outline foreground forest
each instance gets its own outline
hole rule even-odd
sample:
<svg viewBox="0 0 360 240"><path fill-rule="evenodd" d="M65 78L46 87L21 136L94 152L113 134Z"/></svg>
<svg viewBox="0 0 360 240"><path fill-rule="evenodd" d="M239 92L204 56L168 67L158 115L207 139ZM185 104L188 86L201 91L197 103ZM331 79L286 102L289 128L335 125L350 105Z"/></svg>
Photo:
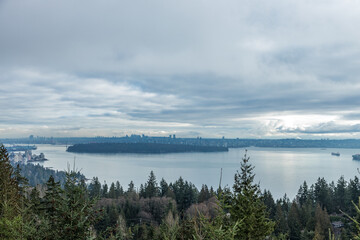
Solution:
<svg viewBox="0 0 360 240"><path fill-rule="evenodd" d="M95 176L88 185L85 177L74 170L59 172L32 165L12 166L5 148L1 145L0 152L0 239L165 239L300 239L360 239L360 213L359 206L352 203L359 203L360 189L359 177L355 177L348 182L342 177L336 182L327 183L322 177L309 187L305 181L300 187L297 195L292 201L286 196L275 201L269 191L261 192L259 186L254 181L253 167L246 154L240 163L240 168L234 177L234 184L232 188L226 187L215 189L204 184L199 191L192 183L180 178L176 182L168 183L162 178L158 184L154 173L150 172L147 183L142 184L137 191L131 181L125 188L118 182L102 185Z"/></svg>

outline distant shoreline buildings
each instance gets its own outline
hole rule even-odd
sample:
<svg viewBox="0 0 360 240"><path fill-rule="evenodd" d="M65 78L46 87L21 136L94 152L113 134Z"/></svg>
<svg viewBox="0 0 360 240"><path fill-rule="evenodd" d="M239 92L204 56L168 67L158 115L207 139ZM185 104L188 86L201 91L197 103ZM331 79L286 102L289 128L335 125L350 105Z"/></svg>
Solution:
<svg viewBox="0 0 360 240"><path fill-rule="evenodd" d="M33 155L31 150L25 150L25 152L24 153L20 151L19 152L11 151L9 155L10 162L11 161L17 163L24 163L37 162L41 162L48 161L48 159L46 159L44 153L40 153L39 155L34 154Z"/></svg>
<svg viewBox="0 0 360 240"><path fill-rule="evenodd" d="M343 139L339 140L329 139L258 139L224 138L226 137L218 138L204 138L200 137L192 138L181 138L175 135L175 134L164 137L140 135L134 135L119 137L61 137L57 138L51 137L36 137L32 136L25 138L12 138L0 139L0 142L6 144L26 144L29 146L36 144L48 144L65 145L67 146L76 144L97 143L147 143L170 144L182 144L186 145L209 146L235 148L257 147L286 148L356 148L360 149L360 139Z"/></svg>

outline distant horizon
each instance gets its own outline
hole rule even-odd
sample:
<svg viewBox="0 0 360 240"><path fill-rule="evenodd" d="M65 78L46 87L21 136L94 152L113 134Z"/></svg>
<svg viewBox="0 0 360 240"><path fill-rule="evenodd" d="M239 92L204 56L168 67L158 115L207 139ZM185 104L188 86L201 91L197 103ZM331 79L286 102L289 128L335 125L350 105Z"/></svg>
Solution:
<svg viewBox="0 0 360 240"><path fill-rule="evenodd" d="M228 137L224 136L220 137L213 137L193 136L195 137L189 136L180 136L174 135L177 137L175 138L186 139L195 139L199 138L204 139L217 139L221 140L222 139L235 140L237 139L242 140L246 139L253 140L325 140L323 141L332 140L360 140L360 136L359 138L314 138L316 137L311 138L307 138L293 137L295 138L287 137L259 137L255 138L255 137L251 138L245 137ZM142 134L129 134L131 135L113 136L37 136L33 135L33 139L40 138L44 138L48 139L55 138L53 139L60 138L124 138L129 137L131 139L132 135L138 137L143 137ZM0 140L3 139L31 139L30 136L12 137L1 137L0 135ZM153 137L158 138L156 137L163 138L169 138L171 137L168 135L144 135L144 137L147 137L151 138ZM173 139L173 135L172 133L171 138L172 139Z"/></svg>

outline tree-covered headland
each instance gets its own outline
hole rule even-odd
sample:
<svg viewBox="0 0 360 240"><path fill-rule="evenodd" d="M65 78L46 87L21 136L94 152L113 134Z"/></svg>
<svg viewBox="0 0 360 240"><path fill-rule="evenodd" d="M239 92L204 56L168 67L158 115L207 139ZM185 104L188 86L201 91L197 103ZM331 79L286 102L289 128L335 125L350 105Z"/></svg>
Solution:
<svg viewBox="0 0 360 240"><path fill-rule="evenodd" d="M359 221L360 217L359 205L352 203L359 203L360 185L358 176L348 182L342 177L336 182L328 183L322 178L310 186L305 182L301 185L297 195L292 201L286 196L275 201L269 191L260 192L260 186L254 182L254 168L250 163L250 158L245 155L241 161L239 169L234 177L233 187L220 187L216 190L204 184L199 191L191 182L180 178L174 182L167 183L165 179L157 180L155 174L151 171L147 181L136 190L133 182L123 186L118 181L110 184L102 183L95 177L87 185L83 176L74 170L68 170L62 183L52 175L46 180L34 180L31 185L23 175L20 166L12 166L5 148L1 145L0 150L0 239L172 239L176 240L189 239L301 239L359 239L360 233Z"/></svg>
<svg viewBox="0 0 360 240"><path fill-rule="evenodd" d="M85 144L76 144L67 148L67 152L84 153L134 153L149 154L172 153L195 152L221 152L228 151L228 147L218 146L204 146L198 145L176 144L171 144L149 143L89 143Z"/></svg>

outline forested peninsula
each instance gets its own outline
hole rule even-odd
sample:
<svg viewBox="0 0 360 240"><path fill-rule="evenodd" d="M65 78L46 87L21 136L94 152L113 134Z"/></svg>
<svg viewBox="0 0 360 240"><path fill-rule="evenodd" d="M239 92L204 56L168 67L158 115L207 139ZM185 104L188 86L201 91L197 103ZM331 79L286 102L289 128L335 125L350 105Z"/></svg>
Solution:
<svg viewBox="0 0 360 240"><path fill-rule="evenodd" d="M228 151L228 147L212 146L184 145L185 144L168 144L146 143L89 143L87 144L76 144L67 148L67 152L82 153L132 153L149 154L172 153L197 152L223 152Z"/></svg>

